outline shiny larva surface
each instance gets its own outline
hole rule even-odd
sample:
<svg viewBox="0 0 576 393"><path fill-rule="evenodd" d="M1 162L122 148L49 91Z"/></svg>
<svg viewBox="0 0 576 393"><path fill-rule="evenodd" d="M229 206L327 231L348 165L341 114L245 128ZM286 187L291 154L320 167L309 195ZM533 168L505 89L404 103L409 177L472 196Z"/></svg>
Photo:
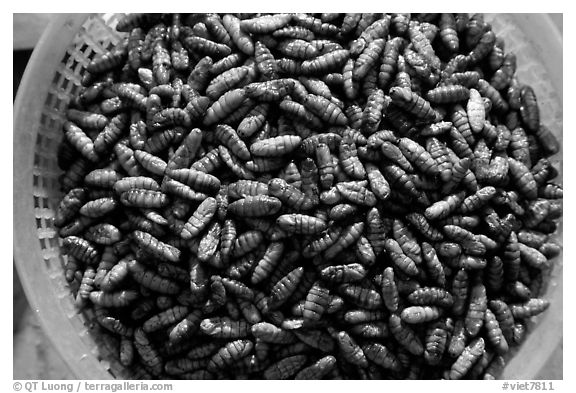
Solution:
<svg viewBox="0 0 576 393"><path fill-rule="evenodd" d="M521 86L515 104L507 91L516 69L514 57L501 48L492 29L479 15L464 21L461 15L414 14L254 15L185 14L127 18L119 25L133 37L128 50L120 45L91 62L80 98L72 102L64 129L71 156L63 159L63 189L68 192L56 219L69 260L66 275L80 284L78 305L87 308L97 306L116 315L99 323L112 334L133 336L120 349L122 363L135 370L143 366L152 377L265 378L363 378L367 377L492 378L501 360L520 340L530 319L550 307L538 290L561 247L549 240L561 215L562 188L548 159L560 149L540 120L536 95L529 86ZM166 342L210 337L219 342L202 360L190 359ZM155 308L137 321L131 312L147 299ZM91 105L113 98L120 102L107 106ZM134 72L121 68L127 62Z"/></svg>

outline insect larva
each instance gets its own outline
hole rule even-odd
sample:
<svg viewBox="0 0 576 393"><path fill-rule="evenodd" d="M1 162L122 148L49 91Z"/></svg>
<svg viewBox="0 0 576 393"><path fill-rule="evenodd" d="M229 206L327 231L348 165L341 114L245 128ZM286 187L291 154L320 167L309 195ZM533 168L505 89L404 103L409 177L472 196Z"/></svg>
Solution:
<svg viewBox="0 0 576 393"><path fill-rule="evenodd" d="M520 192L528 199L537 199L537 186L534 177L527 167L521 162L510 157L508 158L509 170L510 176Z"/></svg>
<svg viewBox="0 0 576 393"><path fill-rule="evenodd" d="M441 310L434 306L411 306L403 309L400 315L403 321L412 324L424 323L430 321L435 320L439 318L441 314Z"/></svg>
<svg viewBox="0 0 576 393"><path fill-rule="evenodd" d="M239 137L235 130L231 127L227 125L220 124L216 126L215 137L223 144L234 154L244 161L249 160L251 156L249 151L245 144Z"/></svg>
<svg viewBox="0 0 576 393"><path fill-rule="evenodd" d="M401 364L391 351L385 346L379 343L370 343L361 346L362 350L365 354L368 359L378 365L386 369L389 369L393 371L400 371L402 368Z"/></svg>
<svg viewBox="0 0 576 393"><path fill-rule="evenodd" d="M393 223L393 237L398 243L404 254L405 254L416 263L419 264L422 262L421 252L421 248L415 236L412 232L401 220L395 219Z"/></svg>
<svg viewBox="0 0 576 393"><path fill-rule="evenodd" d="M384 244L384 247L391 259L395 266L407 275L414 276L418 274L418 268L413 260L405 254L398 242L391 238L387 238Z"/></svg>
<svg viewBox="0 0 576 393"><path fill-rule="evenodd" d="M442 13L440 18L439 25L440 32L439 30L440 37L444 45L452 52L458 52L460 46L459 39L456 29L456 20L453 14L449 13Z"/></svg>
<svg viewBox="0 0 576 393"><path fill-rule="evenodd" d="M187 315L189 311L187 307L178 305L170 308L160 313L153 316L145 321L142 326L142 330L147 333L150 333L164 328L179 322Z"/></svg>
<svg viewBox="0 0 576 393"><path fill-rule="evenodd" d="M340 235L333 244L326 249L323 253L324 258L329 260L335 257L339 253L357 241L362 234L364 227L364 222L361 222L350 225L340 232Z"/></svg>
<svg viewBox="0 0 576 393"><path fill-rule="evenodd" d="M285 135L257 141L250 146L250 153L256 156L267 157L274 157L286 155L298 148L302 139L301 137L294 135Z"/></svg>
<svg viewBox="0 0 576 393"><path fill-rule="evenodd" d="M183 379L189 379L188 375L202 370L207 366L210 359L208 358L197 359L179 358L167 360L164 367L166 374L173 376L177 376Z"/></svg>
<svg viewBox="0 0 576 393"><path fill-rule="evenodd" d="M434 365L439 364L448 345L448 338L451 333L452 323L450 319L441 320L431 325L426 332L424 358L427 364Z"/></svg>
<svg viewBox="0 0 576 393"><path fill-rule="evenodd" d="M234 296L239 299L244 299L249 301L253 300L254 296L254 292L247 286L241 282L232 279L222 278L222 283L226 289L226 292Z"/></svg>
<svg viewBox="0 0 576 393"><path fill-rule="evenodd" d="M332 246L336 242L340 236L341 232L341 228L333 228L329 227L324 234L319 237L312 240L309 244L305 246L302 252L304 257L310 258L315 256Z"/></svg>
<svg viewBox="0 0 576 393"><path fill-rule="evenodd" d="M189 36L184 38L182 42L184 46L190 51L196 53L203 54L207 55L211 57L221 58L226 56L231 53L231 48L227 45L222 43L218 43L202 37L198 36Z"/></svg>
<svg viewBox="0 0 576 393"><path fill-rule="evenodd" d="M200 324L200 329L203 333L215 338L235 339L249 336L250 326L245 320L232 320L226 317L215 317L211 318L203 319Z"/></svg>
<svg viewBox="0 0 576 393"><path fill-rule="evenodd" d="M512 315L515 319L527 319L539 314L546 310L550 304L548 300L536 298L533 298L522 304L510 304L510 311Z"/></svg>
<svg viewBox="0 0 576 393"><path fill-rule="evenodd" d="M280 306L287 301L290 296L296 291L298 285L302 279L304 275L304 270L302 267L298 267L290 272L277 282L274 286L271 291L270 299L268 305L271 310Z"/></svg>
<svg viewBox="0 0 576 393"><path fill-rule="evenodd" d="M97 249L88 241L82 238L75 236L68 236L64 238L63 245L63 254L69 255L90 265L94 265L98 261L99 253Z"/></svg>
<svg viewBox="0 0 576 393"><path fill-rule="evenodd" d="M487 299L485 286L481 284L477 284L472 287L470 295L469 307L465 319L465 325L467 333L471 337L475 337L478 333L483 325L487 306Z"/></svg>
<svg viewBox="0 0 576 393"><path fill-rule="evenodd" d="M353 338L349 336L346 332L342 331L336 334L336 339L340 352L345 360L360 367L364 368L368 366L368 362L365 354L360 346L355 342Z"/></svg>
<svg viewBox="0 0 576 393"><path fill-rule="evenodd" d="M256 180L256 175L234 155L225 147L225 146L221 145L218 147L219 161L224 163L239 179L252 180ZM252 162L252 163L255 167L257 165Z"/></svg>
<svg viewBox="0 0 576 393"><path fill-rule="evenodd" d="M335 265L329 266L325 268L320 272L320 276L325 280L334 283L343 283L360 281L364 278L367 273L363 265L356 263L345 265Z"/></svg>
<svg viewBox="0 0 576 393"><path fill-rule="evenodd" d="M263 102L256 105L240 123L237 129L238 136L243 139L248 138L253 135L262 128L264 124L269 111L270 105L269 103Z"/></svg>
<svg viewBox="0 0 576 393"><path fill-rule="evenodd" d="M232 251L231 256L236 257L242 256L252 251L262 244L264 237L261 231L255 230L250 230L240 234L236 237Z"/></svg>
<svg viewBox="0 0 576 393"><path fill-rule="evenodd" d="M345 126L348 122L348 120L340 108L332 102L324 97L312 94L308 94L303 104L309 110L325 122L329 124Z"/></svg>
<svg viewBox="0 0 576 393"><path fill-rule="evenodd" d="M87 229L84 236L87 240L97 244L108 245L115 243L121 239L122 235L118 228L111 224L104 223L100 223L92 226Z"/></svg>
<svg viewBox="0 0 576 393"><path fill-rule="evenodd" d="M535 132L538 130L540 123L540 116L539 109L536 96L534 91L532 87L528 85L524 85L520 91L520 101L521 105L519 109L522 121L525 125L530 131Z"/></svg>
<svg viewBox="0 0 576 393"><path fill-rule="evenodd" d="M122 291L114 292L92 291L90 294L90 301L96 305L108 308L119 308L126 307L137 299L140 295L136 291L130 290L120 290Z"/></svg>
<svg viewBox="0 0 576 393"><path fill-rule="evenodd" d="M132 188L120 194L120 202L124 205L131 207L150 208L161 208L167 206L169 202L168 196L160 191L157 191L149 189Z"/></svg>
<svg viewBox="0 0 576 393"><path fill-rule="evenodd" d="M76 125L83 129L88 129L103 130L109 121L104 115L98 113L94 113L87 111L83 111L75 109L69 109L66 115L67 119L74 124L68 124L68 126L72 125ZM65 122L65 132L67 127Z"/></svg>
<svg viewBox="0 0 576 393"><path fill-rule="evenodd" d="M508 344L505 338L494 313L488 308L485 315L485 325L487 332L487 339L491 346L493 346L499 354L503 354L507 352L509 348Z"/></svg>
<svg viewBox="0 0 576 393"><path fill-rule="evenodd" d="M415 333L410 327L405 324L399 316L395 314L391 314L389 318L389 325L390 331L392 335L398 342L401 345L408 350L411 354L419 356L423 354L424 348L421 340L417 337Z"/></svg>
<svg viewBox="0 0 576 393"><path fill-rule="evenodd" d="M259 217L273 215L279 211L283 203L277 198L265 195L259 195L255 196L247 196L229 204L228 210L233 214L243 217Z"/></svg>
<svg viewBox="0 0 576 393"><path fill-rule="evenodd" d="M254 54L254 44L250 35L241 29L241 21L235 16L231 14L227 14L222 17L222 25L226 30L230 37L232 41L240 51L249 56Z"/></svg>
<svg viewBox="0 0 576 393"><path fill-rule="evenodd" d="M305 380L322 379L332 371L336 367L337 361L334 356L329 355L320 359L316 362L308 367L304 368L297 373L294 378L297 380Z"/></svg>
<svg viewBox="0 0 576 393"><path fill-rule="evenodd" d="M82 309L86 304L91 292L94 291L94 280L96 273L95 269L89 265L83 273L75 300L75 305L78 309Z"/></svg>
<svg viewBox="0 0 576 393"><path fill-rule="evenodd" d="M281 329L270 323L266 322L261 322L256 324L252 325L251 332L252 330L252 335L258 339L268 343L277 344L290 344L294 343L298 339L290 331Z"/></svg>
<svg viewBox="0 0 576 393"><path fill-rule="evenodd" d="M309 210L312 206L312 201L305 196L299 189L287 183L286 181L279 178L274 178L268 182L269 194L279 199L289 207L298 211Z"/></svg>
<svg viewBox="0 0 576 393"><path fill-rule="evenodd" d="M451 294L447 291L443 289L434 287L424 287L416 290L409 295L407 299L413 304L420 305L437 305L437 306L450 308L453 304L453 299Z"/></svg>
<svg viewBox="0 0 576 393"><path fill-rule="evenodd" d="M172 262L178 262L181 254L179 249L175 247L169 245L157 239L148 233L136 230L132 233L132 237L139 247L152 255L164 260Z"/></svg>
<svg viewBox="0 0 576 393"><path fill-rule="evenodd" d="M375 206L377 202L375 194L362 184L364 183L356 181L349 182L341 182L336 185L337 190L343 198L353 203L366 206L371 207Z"/></svg>
<svg viewBox="0 0 576 393"><path fill-rule="evenodd" d="M405 193L410 196L416 198L420 198L420 193L409 176L407 174L401 167L394 165L386 165L383 167L381 167L381 171L384 176L390 185L391 189L398 188L401 192Z"/></svg>
<svg viewBox="0 0 576 393"><path fill-rule="evenodd" d="M248 33L259 34L263 34L270 33L287 25L292 19L292 15L288 14L278 14L274 15L267 15L254 18L241 20L240 25L241 30Z"/></svg>
<svg viewBox="0 0 576 393"><path fill-rule="evenodd" d="M133 279L144 287L149 288L157 292L165 294L179 294L180 288L178 284L171 280L163 277L148 269L136 260L129 260L127 264L128 269Z"/></svg>
<svg viewBox="0 0 576 393"><path fill-rule="evenodd" d="M75 149L84 157L88 160L92 162L97 162L99 159L94 147L92 140L85 134L83 130L70 121L66 121L63 126L66 138Z"/></svg>
<svg viewBox="0 0 576 393"><path fill-rule="evenodd" d="M474 64L478 62L487 56L490 52L494 46L496 39L495 33L490 29L484 32L480 37L477 43L467 56L469 64Z"/></svg>
<svg viewBox="0 0 576 393"><path fill-rule="evenodd" d="M454 85L440 86L430 90L427 92L426 99L430 102L436 104L454 103L467 100L470 95L470 91L467 87L460 85L456 84Z"/></svg>
<svg viewBox="0 0 576 393"><path fill-rule="evenodd" d="M324 22L323 24L322 20L306 14L293 14L292 20L297 26L301 26L306 28L310 30L314 33L318 35L332 37L338 33L339 29L336 25Z"/></svg>
<svg viewBox="0 0 576 393"><path fill-rule="evenodd" d="M354 66L353 75L354 79L358 80L362 80L366 76L367 72L371 69L376 62L378 58L382 55L386 41L384 38L379 38L370 42L367 46L362 52L356 61Z"/></svg>
<svg viewBox="0 0 576 393"><path fill-rule="evenodd" d="M184 168L182 169L167 169L166 175L171 178L187 185L196 191L203 192L210 194L215 194L220 190L221 184L220 180L214 176L196 169L188 169Z"/></svg>
<svg viewBox="0 0 576 393"><path fill-rule="evenodd" d="M358 157L356 146L350 134L346 134L343 138L339 146L339 154L340 164L344 172L348 175L355 179L362 180L366 178L366 171L364 167Z"/></svg>
<svg viewBox="0 0 576 393"><path fill-rule="evenodd" d="M207 366L207 371L212 372L222 369L233 364L250 353L253 348L253 343L248 340L236 340L228 343L212 356Z"/></svg>
<svg viewBox="0 0 576 393"><path fill-rule="evenodd" d="M134 338L134 345L136 350L143 362L153 375L157 376L161 375L163 367L163 363L161 358L157 351L153 346L150 340L141 328L135 329Z"/></svg>
<svg viewBox="0 0 576 393"><path fill-rule="evenodd" d="M268 380L281 380L288 379L294 376L298 371L302 369L307 360L307 355L295 355L288 357L284 358L268 367L264 371L263 377Z"/></svg>
<svg viewBox="0 0 576 393"><path fill-rule="evenodd" d="M484 351L485 346L484 339L480 337L475 339L466 347L462 353L453 364L450 370L449 375L449 379L460 379L465 376L473 365L482 355Z"/></svg>
<svg viewBox="0 0 576 393"><path fill-rule="evenodd" d="M280 228L290 233L301 234L306 234L308 235L323 232L327 227L326 222L315 217L295 213L293 214L287 214L279 216L276 222Z"/></svg>
<svg viewBox="0 0 576 393"><path fill-rule="evenodd" d="M374 289L364 287L360 285L348 284L342 284L339 286L340 292L343 297L351 302L357 306L368 310L372 310L380 308L383 304L382 297L379 292Z"/></svg>
<svg viewBox="0 0 576 393"><path fill-rule="evenodd" d="M263 196L268 194L268 188L267 184L262 182L249 180L238 180L238 181L228 184L227 191L229 196L234 199L239 199L244 198L250 196Z"/></svg>
<svg viewBox="0 0 576 393"><path fill-rule="evenodd" d="M204 125L208 126L216 123L223 119L232 113L242 104L246 97L245 89L234 89L225 93L215 102L211 106L207 108L203 123Z"/></svg>
<svg viewBox="0 0 576 393"><path fill-rule="evenodd" d="M86 202L87 198L87 193L85 188L74 188L69 191L62 199L59 204L55 216L54 221L54 225L58 227L62 227L71 220L75 217L81 208Z"/></svg>

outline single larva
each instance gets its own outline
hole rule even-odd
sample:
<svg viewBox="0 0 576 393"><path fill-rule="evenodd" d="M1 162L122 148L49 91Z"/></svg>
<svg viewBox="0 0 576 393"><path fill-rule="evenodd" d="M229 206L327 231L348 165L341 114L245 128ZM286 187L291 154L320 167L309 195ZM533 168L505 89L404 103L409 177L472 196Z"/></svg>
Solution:
<svg viewBox="0 0 576 393"><path fill-rule="evenodd" d="M207 366L207 371L213 372L231 365L240 359L249 354L253 347L253 343L248 340L236 340L228 343L212 356Z"/></svg>
<svg viewBox="0 0 576 393"><path fill-rule="evenodd" d="M449 379L460 379L469 371L472 366L480 357L484 351L485 343L482 337L475 339L467 346L465 348L461 354L454 363L451 368L449 374Z"/></svg>

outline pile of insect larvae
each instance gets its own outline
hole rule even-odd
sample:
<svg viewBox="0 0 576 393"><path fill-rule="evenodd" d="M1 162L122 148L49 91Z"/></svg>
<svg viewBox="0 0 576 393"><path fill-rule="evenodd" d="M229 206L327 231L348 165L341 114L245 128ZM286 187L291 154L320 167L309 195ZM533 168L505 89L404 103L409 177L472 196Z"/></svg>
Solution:
<svg viewBox="0 0 576 393"><path fill-rule="evenodd" d="M559 173L548 158L560 151L559 142L541 121L535 92L516 77L516 57L479 14L132 14L122 17L115 28L126 37L107 52L96 56L84 69L80 93L71 99L58 156L64 194L55 217L67 259L65 270L79 308L91 311L98 326L117 343L118 361L133 378L208 379L495 379L513 348L521 344L531 318L547 309L549 302L541 297L560 247L551 240L562 214L562 186L552 181Z"/></svg>

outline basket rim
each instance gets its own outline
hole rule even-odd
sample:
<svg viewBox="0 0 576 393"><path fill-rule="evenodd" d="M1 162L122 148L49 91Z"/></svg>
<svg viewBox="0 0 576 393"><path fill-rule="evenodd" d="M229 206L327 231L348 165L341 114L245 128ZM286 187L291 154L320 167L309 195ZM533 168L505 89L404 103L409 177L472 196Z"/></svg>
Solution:
<svg viewBox="0 0 576 393"><path fill-rule="evenodd" d="M14 151L18 150L22 154L14 154L13 165L13 230L15 235L13 241L14 259L17 272L21 280L25 295L34 313L38 315L39 322L49 339L73 374L78 377L107 380L114 377L105 370L97 356L92 356L88 347L78 334L72 336L68 333L74 330L70 320L63 310L59 299L55 296L43 296L35 290L38 286L47 287L53 285L47 275L33 274L38 265L25 261L31 258L41 264L43 259L38 246L30 247L38 243L37 230L34 226L33 209L30 208L33 192L32 175L36 128L39 123L40 111L35 112L30 109L42 107L51 84L52 73L43 72L46 68L60 63L67 49L64 45L56 49L49 44L54 41L70 43L90 14L54 14L53 18L43 33L32 54L25 70L14 104L14 118L13 139ZM74 352L83 354L79 359L69 355Z"/></svg>

